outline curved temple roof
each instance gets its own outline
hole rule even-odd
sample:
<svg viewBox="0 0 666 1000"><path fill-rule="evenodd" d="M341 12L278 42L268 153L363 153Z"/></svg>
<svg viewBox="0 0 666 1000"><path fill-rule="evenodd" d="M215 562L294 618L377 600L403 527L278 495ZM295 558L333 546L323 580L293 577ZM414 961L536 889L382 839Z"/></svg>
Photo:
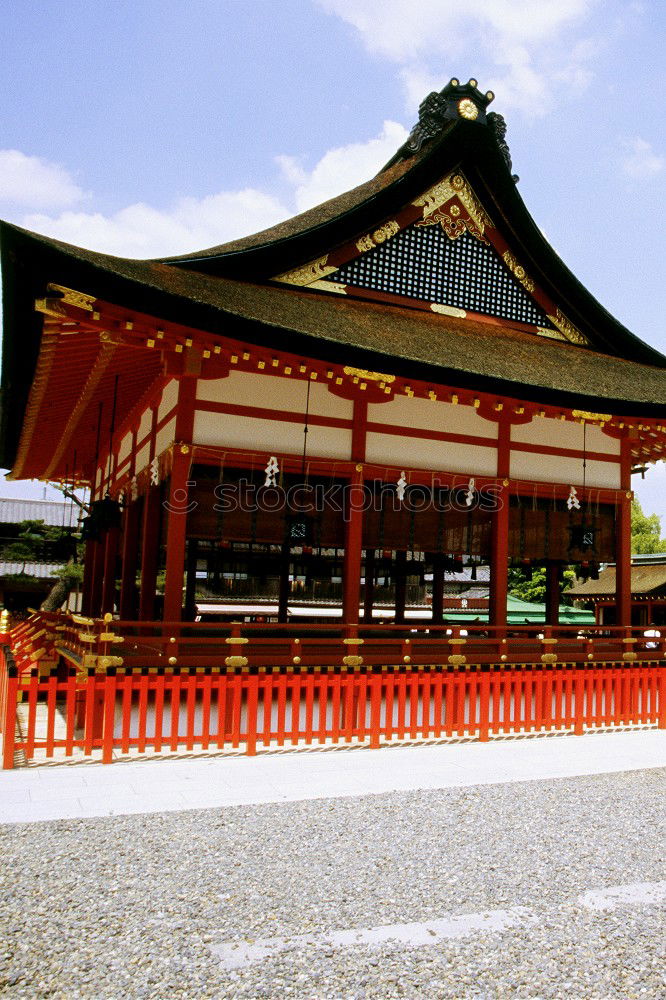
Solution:
<svg viewBox="0 0 666 1000"><path fill-rule="evenodd" d="M201 330L330 361L343 359L347 364L562 405L657 417L666 416L666 358L622 326L587 292L553 251L527 210L517 190L504 137L504 119L485 111L493 95L480 93L474 80L464 86L453 80L438 94L430 94L421 106L419 122L407 142L375 178L315 208L260 233L192 254L152 261L127 260L76 248L0 222L4 301L3 423L0 462L12 466L42 343L43 317L34 311L35 300L45 296L50 283L67 287L108 303ZM441 226L460 248L467 239L466 261L480 253L544 318L531 324L437 303L380 291L353 278L354 264L371 252L377 261L388 249L400 268L399 240ZM132 388L135 399L142 386L138 373ZM153 362L147 365L145 377L155 378Z"/></svg>

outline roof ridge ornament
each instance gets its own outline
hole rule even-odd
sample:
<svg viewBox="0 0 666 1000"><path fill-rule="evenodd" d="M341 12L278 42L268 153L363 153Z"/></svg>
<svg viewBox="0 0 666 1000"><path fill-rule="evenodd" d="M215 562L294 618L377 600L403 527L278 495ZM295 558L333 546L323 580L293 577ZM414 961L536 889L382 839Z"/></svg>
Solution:
<svg viewBox="0 0 666 1000"><path fill-rule="evenodd" d="M419 107L419 120L413 128L407 140L388 164L387 167L400 160L408 158L418 153L425 144L442 133L448 123L462 118L480 125L488 125L498 145L500 151L510 171L512 166L508 145L505 138L507 129L505 120L502 115L492 112L486 115L487 106L491 103L495 96L491 90L484 93L479 90L476 79L472 78L464 85L456 78L452 78L440 92L434 91L428 94ZM515 182L519 181L517 176L512 175Z"/></svg>
<svg viewBox="0 0 666 1000"><path fill-rule="evenodd" d="M439 134L448 122L462 118L482 124L486 123L486 108L495 96L491 90L483 94L478 88L477 81L473 78L463 85L457 78L452 78L440 92L432 91L419 105L419 118L401 152L405 155L412 155L420 150L424 143Z"/></svg>

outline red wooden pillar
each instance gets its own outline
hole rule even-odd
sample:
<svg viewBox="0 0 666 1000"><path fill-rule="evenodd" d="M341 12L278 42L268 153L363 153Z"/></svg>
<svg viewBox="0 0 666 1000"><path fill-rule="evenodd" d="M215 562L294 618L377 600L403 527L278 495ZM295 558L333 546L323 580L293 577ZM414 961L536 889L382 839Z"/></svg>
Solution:
<svg viewBox="0 0 666 1000"><path fill-rule="evenodd" d="M92 542L93 552L90 595L89 614L94 617L101 614L105 545L106 540L104 532L100 539L96 539Z"/></svg>
<svg viewBox="0 0 666 1000"><path fill-rule="evenodd" d="M407 553L404 549L396 551L395 568L395 623L404 623L405 619L407 574Z"/></svg>
<svg viewBox="0 0 666 1000"><path fill-rule="evenodd" d="M629 450L629 442L625 438L622 442L622 463L621 486L623 494L618 501L616 527L616 592L617 624L621 626L631 626L631 620L631 467L631 458Z"/></svg>
<svg viewBox="0 0 666 1000"><path fill-rule="evenodd" d="M166 566L163 621L180 621L182 617L183 589L185 562L188 493L188 479L191 455L189 446L175 444L174 449L171 477L170 503L168 509L166 545Z"/></svg>
<svg viewBox="0 0 666 1000"><path fill-rule="evenodd" d="M546 584L545 607L545 620L546 624L553 625L559 624L560 586L559 572L560 568L558 563L549 561L546 565Z"/></svg>
<svg viewBox="0 0 666 1000"><path fill-rule="evenodd" d="M498 507L492 514L490 574L489 615L489 624L501 627L506 625L507 619L508 560L509 526L509 491L505 488L498 498Z"/></svg>
<svg viewBox="0 0 666 1000"><path fill-rule="evenodd" d="M346 507L345 546L345 555L343 573L343 624L357 625L359 621L359 609L361 581L363 512L364 495L363 484L363 466L358 463L350 480Z"/></svg>
<svg viewBox="0 0 666 1000"><path fill-rule="evenodd" d="M375 549L365 549L365 569L364 574L365 578L364 601L364 624L371 624L374 599L375 559Z"/></svg>
<svg viewBox="0 0 666 1000"><path fill-rule="evenodd" d="M81 610L83 615L89 615L91 612L91 599L93 579L95 550L95 544L92 539L88 539L85 544L84 564L84 573L82 589L82 595Z"/></svg>
<svg viewBox="0 0 666 1000"><path fill-rule="evenodd" d="M433 574L432 593L432 620L433 624L441 624L443 619L445 574L444 565L444 558L442 553L434 553L432 556L432 570Z"/></svg>
<svg viewBox="0 0 666 1000"><path fill-rule="evenodd" d="M130 620L136 615L135 600L136 573L138 566L139 549L138 545L141 509L141 503L138 499L129 503L124 512L123 519L121 585L119 611L121 619Z"/></svg>
<svg viewBox="0 0 666 1000"><path fill-rule="evenodd" d="M159 486L149 486L144 498L141 561L141 582L139 606L139 619L151 621L154 617L156 582L158 565L161 527L161 490Z"/></svg>
<svg viewBox="0 0 666 1000"><path fill-rule="evenodd" d="M623 626L631 626L631 500L624 495L618 502L616 529L616 590L617 624Z"/></svg>
<svg viewBox="0 0 666 1000"><path fill-rule="evenodd" d="M489 609L489 624L499 627L507 625L508 560L510 500L509 489L505 486L497 498L497 509L492 512L491 537ZM497 475L507 480L510 474L510 440L511 424L502 419L498 424L498 440Z"/></svg>
<svg viewBox="0 0 666 1000"><path fill-rule="evenodd" d="M101 613L113 612L115 603L117 561L120 533L119 525L113 525L106 531L106 540L103 563L103 578L101 604Z"/></svg>
<svg viewBox="0 0 666 1000"><path fill-rule="evenodd" d="M289 541L285 541L282 546L280 560L279 594L278 601L278 623L287 623L288 619L288 607L290 591L290 545Z"/></svg>

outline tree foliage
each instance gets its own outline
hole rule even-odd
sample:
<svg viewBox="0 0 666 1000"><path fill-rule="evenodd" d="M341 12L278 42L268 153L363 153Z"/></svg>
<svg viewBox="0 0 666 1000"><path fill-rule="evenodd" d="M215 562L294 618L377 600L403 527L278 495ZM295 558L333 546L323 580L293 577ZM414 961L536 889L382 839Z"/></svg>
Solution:
<svg viewBox="0 0 666 1000"><path fill-rule="evenodd" d="M645 554L666 552L666 539L661 537L661 528L660 517L656 514L648 515L644 514L640 502L634 496L631 505L632 554Z"/></svg>
<svg viewBox="0 0 666 1000"><path fill-rule="evenodd" d="M545 603L546 595L546 571L544 567L536 567L531 571L531 576L519 567L509 568L508 592L515 598L532 603ZM569 567L564 570L564 578L561 586L562 594L561 603L570 603L566 596L566 592L574 583L576 578L574 570Z"/></svg>

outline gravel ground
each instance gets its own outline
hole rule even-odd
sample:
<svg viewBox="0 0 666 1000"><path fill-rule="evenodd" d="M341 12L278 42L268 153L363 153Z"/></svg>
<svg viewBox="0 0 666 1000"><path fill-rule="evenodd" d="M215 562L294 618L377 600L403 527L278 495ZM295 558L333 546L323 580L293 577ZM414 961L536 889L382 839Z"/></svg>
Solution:
<svg viewBox="0 0 666 1000"><path fill-rule="evenodd" d="M588 777L198 811L2 826L0 893L0 995L68 1000L242 998L509 998L662 998L666 996L666 905L626 903L601 912L583 906L577 897L592 889L666 879L665 769ZM525 924L417 947L390 944L336 948L294 942L265 960L228 972L213 948L230 940L251 941L426 920L511 907L527 907L533 916Z"/></svg>

